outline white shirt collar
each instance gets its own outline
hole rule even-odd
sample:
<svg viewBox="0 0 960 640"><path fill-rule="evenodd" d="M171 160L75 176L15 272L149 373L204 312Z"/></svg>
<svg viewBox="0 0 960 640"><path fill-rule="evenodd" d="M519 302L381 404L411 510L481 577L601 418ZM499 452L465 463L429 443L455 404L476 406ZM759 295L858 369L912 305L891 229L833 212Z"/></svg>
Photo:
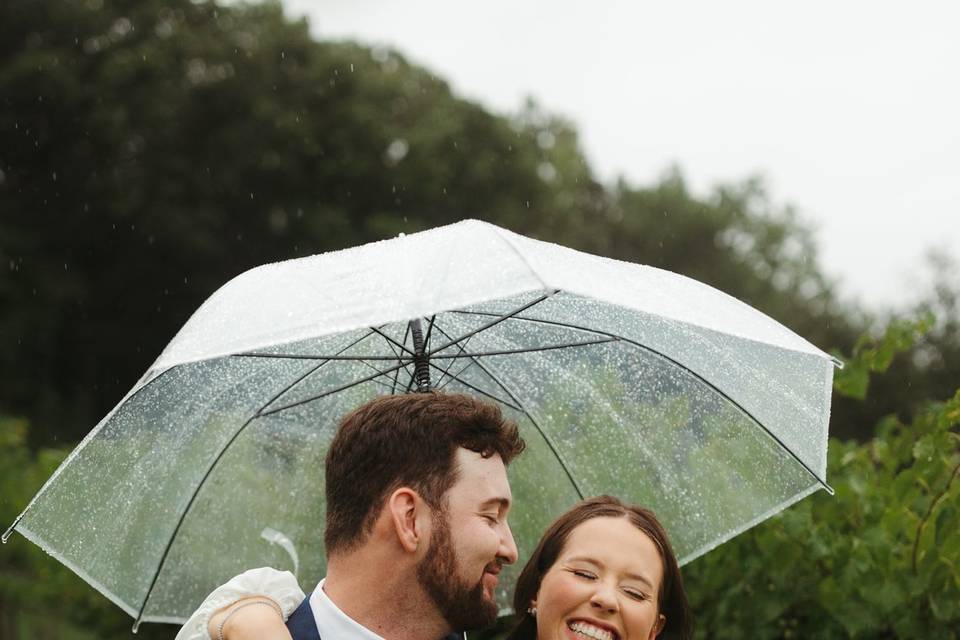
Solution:
<svg viewBox="0 0 960 640"><path fill-rule="evenodd" d="M345 614L327 595L322 588L325 580L321 580L310 596L310 604L321 639L329 640L384 640L383 638L360 624Z"/></svg>

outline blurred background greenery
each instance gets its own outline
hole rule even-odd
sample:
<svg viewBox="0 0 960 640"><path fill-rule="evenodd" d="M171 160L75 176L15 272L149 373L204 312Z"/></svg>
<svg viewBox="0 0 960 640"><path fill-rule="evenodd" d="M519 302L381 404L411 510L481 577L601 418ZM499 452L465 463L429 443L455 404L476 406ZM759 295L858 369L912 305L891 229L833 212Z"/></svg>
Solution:
<svg viewBox="0 0 960 640"><path fill-rule="evenodd" d="M5 0L0 6L0 520L8 525L74 444L120 399L204 298L234 275L258 264L336 249L468 218L485 219L523 234L612 257L666 268L708 283L751 304L850 363L835 384L829 470L836 497L819 494L685 567L701 637L956 637L960 621L960 529L958 495L960 460L960 277L950 255L931 259L931 286L915 309L894 314L863 309L840 299L818 262L813 232L751 176L702 196L691 193L679 168L668 168L655 184L600 183L589 168L572 123L529 102L514 115L496 115L453 94L443 78L407 62L401 52L312 39L305 22L287 19L279 2L222 5L201 0ZM18 536L0 550L0 638L129 638L130 620L73 574ZM146 625L139 633L148 638L173 636L173 627Z"/></svg>

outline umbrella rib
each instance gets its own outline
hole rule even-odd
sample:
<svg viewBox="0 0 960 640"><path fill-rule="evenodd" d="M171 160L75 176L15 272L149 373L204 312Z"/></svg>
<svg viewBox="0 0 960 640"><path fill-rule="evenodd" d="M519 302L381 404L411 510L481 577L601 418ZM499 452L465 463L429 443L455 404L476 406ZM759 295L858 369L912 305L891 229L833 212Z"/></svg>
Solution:
<svg viewBox="0 0 960 640"><path fill-rule="evenodd" d="M394 395L396 393L396 389L399 379L399 369L395 372L391 389L391 395ZM408 322L404 335L403 342L405 344L410 331L410 326ZM397 354L398 363L403 363L399 356L399 354ZM404 368L405 371L409 372Z"/></svg>
<svg viewBox="0 0 960 640"><path fill-rule="evenodd" d="M378 373L365 377L326 391L322 393L285 405L261 413L260 416L266 416L314 401L321 399L335 393L346 390L353 387L391 373L405 366L404 364L399 364L384 370L377 370Z"/></svg>
<svg viewBox="0 0 960 640"><path fill-rule="evenodd" d="M430 340L436 317L436 314L433 314L430 318L428 324L428 328L424 338L424 349L429 348Z"/></svg>
<svg viewBox="0 0 960 640"><path fill-rule="evenodd" d="M289 391L294 387L332 360L332 358L327 358L293 381L271 398L258 409L257 416L267 407ZM340 350L336 355L339 355L371 336L374 332L370 331L355 340ZM238 354L242 356L246 354Z"/></svg>
<svg viewBox="0 0 960 640"><path fill-rule="evenodd" d="M383 375L383 372L375 367L371 364L367 362L359 361L367 367ZM371 381L375 382L392 390L391 384L387 383L375 378ZM384 375L387 375L389 379L389 373Z"/></svg>
<svg viewBox="0 0 960 640"><path fill-rule="evenodd" d="M620 338L621 337L610 333L599 330L577 325L556 321L517 315L512 318L517 320L556 326L583 331L597 335ZM501 317L497 313L462 310L456 310L449 312L466 315L474 315L488 317Z"/></svg>
<svg viewBox="0 0 960 640"><path fill-rule="evenodd" d="M371 329L381 336L387 341L398 347L403 351L412 356L414 355L413 351L409 349L403 344L398 343L398 342L377 328L371 326ZM406 339L404 337L404 342Z"/></svg>
<svg viewBox="0 0 960 640"><path fill-rule="evenodd" d="M455 359L451 358L447 366L443 371L440 378L437 382L438 388L442 388L443 385L440 384L444 377L449 371L455 363ZM463 344L458 343L457 346L461 353L465 353L466 347L469 342L473 337L469 337ZM456 375L461 375L466 368L467 367L463 367ZM466 366L470 366L469 364Z"/></svg>
<svg viewBox="0 0 960 640"><path fill-rule="evenodd" d="M522 408L508 401L494 395L452 374L449 376L450 380L455 380L470 389L490 399L500 403L517 411L523 412ZM431 363L430 365L436 369L440 371L439 367Z"/></svg>
<svg viewBox="0 0 960 640"><path fill-rule="evenodd" d="M484 331L504 321L509 319L526 310L544 301L557 294L561 290L557 289L521 306L518 308L504 315L498 316L493 320L465 334L454 340L449 335L442 331L441 332L449 341L449 342L427 353L427 357L432 357L435 353L440 352L448 348L452 345L480 332Z"/></svg>
<svg viewBox="0 0 960 640"><path fill-rule="evenodd" d="M451 374L449 380L443 385L438 388L442 390L442 387L447 385L451 380L455 379L459 381L463 382L461 378L458 377L462 374L476 363L476 361L471 359L468 363L464 366L455 374Z"/></svg>
<svg viewBox="0 0 960 640"><path fill-rule="evenodd" d="M785 451L813 477L830 495L834 495L835 491L829 484L816 473L793 451L777 436L770 431L765 425L731 397L702 376L686 366L663 353L657 350L625 337L609 332L562 322L518 316L513 319L569 328L606 336L628 343L668 361L696 378L713 390L729 402L763 430L779 447ZM500 317L495 313L459 310L450 312L471 315L478 315L492 317Z"/></svg>
<svg viewBox="0 0 960 640"><path fill-rule="evenodd" d="M766 433L776 444L799 464L831 495L835 494L834 489L805 463L802 459L765 425L744 407L727 394L701 375L674 359L652 348L627 338L620 337L621 340L662 358L670 362L679 368L693 376L729 402Z"/></svg>
<svg viewBox="0 0 960 640"><path fill-rule="evenodd" d="M261 358L266 359L288 359L338 361L366 361L370 360L381 361L398 361L398 355L346 356L337 354L333 355L315 354L268 354L246 353L239 353L231 357ZM373 334L372 332L363 337L367 337Z"/></svg>
<svg viewBox="0 0 960 640"><path fill-rule="evenodd" d="M581 342L549 345L539 347L523 348L483 352L468 352L464 351L460 354L442 355L433 355L432 359L453 359L471 357L506 355L544 351L575 347L588 346L619 341L617 337L607 337L607 338Z"/></svg>
<svg viewBox="0 0 960 640"><path fill-rule="evenodd" d="M570 481L579 499L584 499L584 494L579 484L573 476L568 467L564 458L556 446L531 413L515 395L506 387L504 383L477 358L473 358L473 362L485 372L513 401L517 406L518 410L522 412L531 422L544 440L550 450L559 463L562 469ZM438 327L438 330L442 333L449 339L449 336Z"/></svg>
<svg viewBox="0 0 960 640"><path fill-rule="evenodd" d="M186 516L199 493L208 478L227 450L251 422L257 418L259 414L255 414L248 418L243 424L225 444L214 459L195 488L174 529L167 543L137 616L134 625L135 631L141 622L147 604L161 572L173 543Z"/></svg>

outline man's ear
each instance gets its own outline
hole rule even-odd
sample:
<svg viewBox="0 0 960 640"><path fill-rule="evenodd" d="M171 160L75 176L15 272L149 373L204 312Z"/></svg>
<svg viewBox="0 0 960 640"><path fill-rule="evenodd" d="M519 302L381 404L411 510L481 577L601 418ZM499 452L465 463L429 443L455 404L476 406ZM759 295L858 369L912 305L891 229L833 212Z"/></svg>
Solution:
<svg viewBox="0 0 960 640"><path fill-rule="evenodd" d="M386 505L398 542L407 552L416 553L421 544L426 542L425 503L416 491L408 487L400 487L390 494Z"/></svg>

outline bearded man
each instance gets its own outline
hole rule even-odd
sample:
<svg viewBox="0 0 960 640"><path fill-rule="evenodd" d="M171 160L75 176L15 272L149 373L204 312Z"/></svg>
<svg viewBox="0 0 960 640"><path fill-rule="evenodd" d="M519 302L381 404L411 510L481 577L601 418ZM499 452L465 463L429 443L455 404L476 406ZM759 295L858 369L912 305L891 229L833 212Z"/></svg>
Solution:
<svg viewBox="0 0 960 640"><path fill-rule="evenodd" d="M497 406L465 395L432 392L381 397L358 408L343 418L328 452L325 466L327 575L291 614L285 625L294 640L421 640L491 625L497 617L496 588L501 567L517 560L517 550L507 520L512 498L505 468L525 448L515 423L504 419ZM205 637L232 640L277 638L276 599L255 597L238 600L211 615L200 610L182 629L177 640L199 638L195 630L202 629Z"/></svg>

